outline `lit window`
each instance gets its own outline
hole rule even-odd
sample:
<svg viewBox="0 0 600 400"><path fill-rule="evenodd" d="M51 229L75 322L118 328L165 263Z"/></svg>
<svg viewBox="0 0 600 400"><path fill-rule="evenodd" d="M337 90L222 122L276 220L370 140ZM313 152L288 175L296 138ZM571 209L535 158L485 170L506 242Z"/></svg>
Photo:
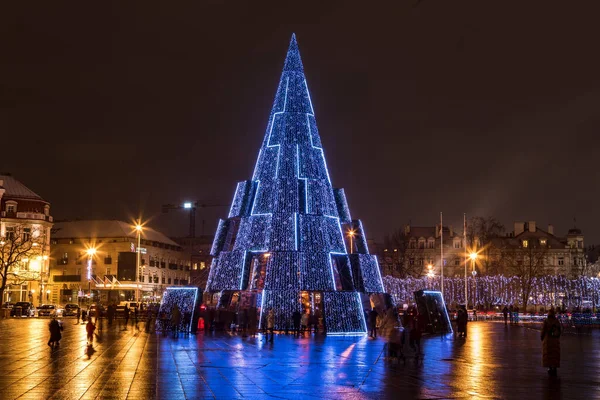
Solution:
<svg viewBox="0 0 600 400"><path fill-rule="evenodd" d="M14 213L16 210L16 206L13 204L7 204L6 209L7 212L10 213Z"/></svg>
<svg viewBox="0 0 600 400"><path fill-rule="evenodd" d="M543 247L544 246L547 244L547 239L543 238L541 240L540 238L540 243Z"/></svg>
<svg viewBox="0 0 600 400"><path fill-rule="evenodd" d="M198 269L198 263L194 263L193 265L193 269L196 270Z"/></svg>
<svg viewBox="0 0 600 400"><path fill-rule="evenodd" d="M200 269L202 270L206 268L206 264L205 262L201 262L200 265Z"/></svg>
<svg viewBox="0 0 600 400"><path fill-rule="evenodd" d="M528 246L528 240L522 240L522 244L523 248L527 248Z"/></svg>

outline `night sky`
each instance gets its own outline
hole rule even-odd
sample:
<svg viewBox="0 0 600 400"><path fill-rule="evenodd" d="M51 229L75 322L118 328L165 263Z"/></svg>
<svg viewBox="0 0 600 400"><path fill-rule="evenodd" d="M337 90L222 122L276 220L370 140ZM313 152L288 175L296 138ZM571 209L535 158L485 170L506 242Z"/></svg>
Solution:
<svg viewBox="0 0 600 400"><path fill-rule="evenodd" d="M389 2L395 6L378 6L378 2L262 2L204 1L125 4L102 2L95 9L87 2L3 3L0 7L0 172L9 172L51 203L54 218L133 218L141 211L151 224L171 235L187 235L187 215L182 212L160 214L160 205L189 199L228 206L199 211L198 234L205 219L207 233L212 234L218 218L226 216L237 181L250 178L264 133L291 34L296 32L333 186L345 188L353 217L362 219L369 238L377 239L411 221L413 225L434 225L443 210L446 221L460 228L463 214L498 217L511 231L514 220L535 220L543 229L550 222L561 235L576 222L586 236L586 244L600 243L599 171L600 81L598 3L445 1L433 0Z"/></svg>

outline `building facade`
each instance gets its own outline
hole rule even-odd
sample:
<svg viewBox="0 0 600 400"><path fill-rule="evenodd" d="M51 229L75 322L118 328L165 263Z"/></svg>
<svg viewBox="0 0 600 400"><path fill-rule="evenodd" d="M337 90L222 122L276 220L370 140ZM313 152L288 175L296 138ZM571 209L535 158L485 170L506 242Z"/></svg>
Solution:
<svg viewBox="0 0 600 400"><path fill-rule="evenodd" d="M80 221L57 222L52 230L50 268L50 285L56 294L54 302L60 304L72 302L87 303L91 302L114 303L138 299L151 302L159 301L167 286L188 286L190 271L190 258L178 244L159 232L147 227L142 228L140 236L140 261L138 270L136 257L138 234L134 225L115 220L91 220ZM94 249L92 256L88 249Z"/></svg>
<svg viewBox="0 0 600 400"><path fill-rule="evenodd" d="M2 297L2 302L9 302L28 301L37 306L48 301L52 295L47 285L48 279L50 247L50 232L54 222L50 214L50 204L15 178L9 175L0 175L0 266L4 290Z"/></svg>
<svg viewBox="0 0 600 400"><path fill-rule="evenodd" d="M439 276L441 272L442 247L443 245L444 276L449 277L464 275L465 249L462 232L458 232L451 226L444 226L443 228L439 225L427 227L419 227L406 225L401 233L392 238L383 245L378 244L374 246L379 257L382 270L385 275L401 277L426 275L428 273Z"/></svg>
<svg viewBox="0 0 600 400"><path fill-rule="evenodd" d="M519 266L528 266L541 275L563 275L572 278L588 274L584 237L580 229L574 228L570 229L565 236L555 235L553 226L549 224L546 230L540 228L534 220L527 222L515 222L513 231L506 234L493 236L484 241L479 237L464 236L462 230L458 232L451 226L443 227L443 232L439 225L431 227L413 227L407 224L401 233L388 240L385 244L376 246L382 269L384 274L398 277L427 275L429 273L438 277L441 273L443 244L443 253L444 277L463 277L466 269L467 274L486 275L502 274L506 275L519 274ZM469 257L472 252L478 256L473 260Z"/></svg>
<svg viewBox="0 0 600 400"><path fill-rule="evenodd" d="M204 290L206 286L210 269L211 262L213 257L209 254L215 237L211 235L202 235L195 237L173 237L172 239L182 247L184 251L188 254L191 266L190 275L190 280L189 284Z"/></svg>

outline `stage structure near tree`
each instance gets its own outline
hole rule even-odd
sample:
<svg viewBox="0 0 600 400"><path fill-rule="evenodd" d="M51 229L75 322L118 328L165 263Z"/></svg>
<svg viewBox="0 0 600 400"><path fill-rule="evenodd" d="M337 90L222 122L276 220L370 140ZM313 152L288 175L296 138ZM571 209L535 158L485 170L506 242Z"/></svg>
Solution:
<svg viewBox="0 0 600 400"><path fill-rule="evenodd" d="M228 217L219 221L211 253L213 259L206 290L221 293L219 306L232 308L258 307L260 311L260 327L266 326L267 311L272 307L275 312L275 330L281 330L292 327L293 311L310 312L315 324L326 329L328 333L366 333L364 310L371 307L370 295L377 302L384 289L377 258L369 253L366 236L361 221L352 219L343 189L333 189L331 182L296 39L293 34L264 137L252 178L238 183Z"/></svg>

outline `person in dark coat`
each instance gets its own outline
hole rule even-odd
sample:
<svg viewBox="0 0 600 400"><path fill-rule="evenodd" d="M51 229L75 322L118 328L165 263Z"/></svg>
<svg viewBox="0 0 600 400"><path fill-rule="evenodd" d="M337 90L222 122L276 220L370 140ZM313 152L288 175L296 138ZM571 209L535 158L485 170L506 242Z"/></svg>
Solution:
<svg viewBox="0 0 600 400"><path fill-rule="evenodd" d="M509 307L509 316L510 324L513 324L514 320L514 308L512 304Z"/></svg>
<svg viewBox="0 0 600 400"><path fill-rule="evenodd" d="M371 337L376 338L377 334L377 320L378 314L374 307L369 314L370 334Z"/></svg>
<svg viewBox="0 0 600 400"><path fill-rule="evenodd" d="M556 318L555 311L552 307L549 312L546 320L544 320L541 336L542 344L542 366L548 368L548 373L553 376L557 376L557 368L560 367L560 338L562 331L560 321Z"/></svg>
<svg viewBox="0 0 600 400"><path fill-rule="evenodd" d="M458 336L461 336L465 338L467 337L467 333L468 313L465 305L461 305L459 309L457 315L457 332Z"/></svg>
<svg viewBox="0 0 600 400"><path fill-rule="evenodd" d="M294 336L300 337L300 329L302 314L297 310L295 310L292 315L294 330Z"/></svg>
<svg viewBox="0 0 600 400"><path fill-rule="evenodd" d="M503 312L503 314L505 325L507 325L508 316L509 310L507 306L505 305L502 312Z"/></svg>
<svg viewBox="0 0 600 400"><path fill-rule="evenodd" d="M258 311L256 307L250 307L248 310L248 318L247 320L249 333L251 337L255 337L257 332L258 315Z"/></svg>
<svg viewBox="0 0 600 400"><path fill-rule="evenodd" d="M54 318L50 321L49 325L50 337L48 343L49 346L52 347L59 345L59 341L60 341L62 337L61 332L63 328L55 318Z"/></svg>
<svg viewBox="0 0 600 400"><path fill-rule="evenodd" d="M123 309L124 322L124 326L123 330L127 330L128 320L129 322L130 311L128 306L125 306L124 311Z"/></svg>
<svg viewBox="0 0 600 400"><path fill-rule="evenodd" d="M93 323L91 319L90 318L87 324L86 323L87 341L88 345L92 344L93 343L93 339L95 328L96 330L96 325Z"/></svg>

